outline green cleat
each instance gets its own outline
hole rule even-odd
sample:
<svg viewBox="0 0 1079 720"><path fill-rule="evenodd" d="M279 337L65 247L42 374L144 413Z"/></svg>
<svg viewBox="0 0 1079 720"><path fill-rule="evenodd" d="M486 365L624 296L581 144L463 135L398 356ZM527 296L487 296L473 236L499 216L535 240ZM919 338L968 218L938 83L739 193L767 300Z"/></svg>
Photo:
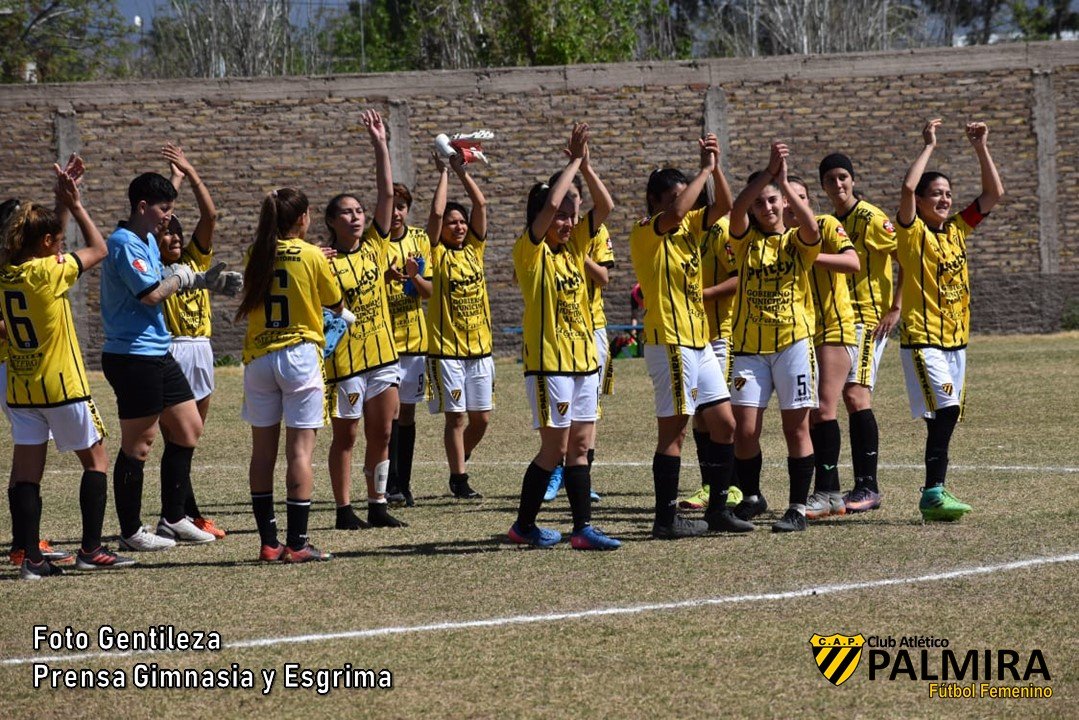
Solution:
<svg viewBox="0 0 1079 720"><path fill-rule="evenodd" d="M710 495L710 486L706 485L702 485L698 491L688 498L681 500L678 504L679 509L702 509L708 506Z"/></svg>
<svg viewBox="0 0 1079 720"><path fill-rule="evenodd" d="M960 501L941 485L930 488L923 488L919 508L925 521L955 521L961 519L963 515L971 511L971 506Z"/></svg>
<svg viewBox="0 0 1079 720"><path fill-rule="evenodd" d="M728 489L727 506L732 508L743 500L743 494L739 487L735 485L731 485Z"/></svg>

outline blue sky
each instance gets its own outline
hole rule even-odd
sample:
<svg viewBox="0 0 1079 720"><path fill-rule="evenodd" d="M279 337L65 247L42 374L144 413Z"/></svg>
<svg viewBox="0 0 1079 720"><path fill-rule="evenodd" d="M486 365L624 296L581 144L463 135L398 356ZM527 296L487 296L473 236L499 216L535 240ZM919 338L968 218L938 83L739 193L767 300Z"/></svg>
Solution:
<svg viewBox="0 0 1079 720"><path fill-rule="evenodd" d="M145 27L149 28L152 24L152 19L158 6L168 9L168 0L117 0L117 4L128 23L133 23L134 16L138 15L142 17ZM343 8L348 6L348 0L292 0L293 11L292 16L294 21L299 22L305 19L308 13L315 14L320 7L328 8Z"/></svg>

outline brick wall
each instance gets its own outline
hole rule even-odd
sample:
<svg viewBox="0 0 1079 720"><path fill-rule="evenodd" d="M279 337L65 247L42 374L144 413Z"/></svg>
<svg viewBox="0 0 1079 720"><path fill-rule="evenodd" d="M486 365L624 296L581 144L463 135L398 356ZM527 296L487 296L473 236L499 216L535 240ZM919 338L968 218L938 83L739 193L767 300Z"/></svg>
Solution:
<svg viewBox="0 0 1079 720"><path fill-rule="evenodd" d="M321 209L332 194L348 189L373 200L372 156L358 114L373 105L387 116L397 176L414 186L413 223L423 225L434 181L429 152L435 133L488 127L498 136L489 146L492 165L474 170L489 200L489 283L496 326L519 325L520 298L511 282L510 247L523 226L524 199L530 185L563 166L561 151L573 120L587 120L593 127L593 161L619 204L609 222L621 262L607 296L611 322L626 322L632 277L625 240L631 223L644 212L643 185L652 168L671 165L691 170L697 161L695 141L705 127L720 134L732 187L765 162L770 141L781 138L791 143L793 167L811 183L819 208L826 200L814 183L818 158L837 149L853 157L867 199L894 213L902 175L919 148L920 127L926 116L943 116L946 124L931 165L951 175L959 204L968 202L978 193L978 167L960 129L967 119L985 119L1008 196L977 236L970 257L975 285L974 329L984 331L1050 331L1058 328L1061 309L1079 285L1075 264L1079 241L1061 231L1079 222L1079 43L1041 43L980 48L856 55L311 78L7 87L0 91L0 194L49 200L48 166L68 147L78 147L87 161L86 203L104 232L126 215L126 184L139 171L168 171L156 151L166 140L182 143L215 197L220 213L216 239L218 256L236 266L252 235L262 194L275 186L292 184L306 191L317 214L312 233L322 238ZM96 365L101 340L95 271L79 295L80 331L89 364ZM215 314L215 350L237 356L243 331L231 323L235 302L219 302ZM196 210L190 190L184 189L176 211L191 229ZM499 336L499 349L513 352L515 338ZM68 134L58 131L57 118L69 117ZM461 189L451 185L451 198L464 200Z"/></svg>

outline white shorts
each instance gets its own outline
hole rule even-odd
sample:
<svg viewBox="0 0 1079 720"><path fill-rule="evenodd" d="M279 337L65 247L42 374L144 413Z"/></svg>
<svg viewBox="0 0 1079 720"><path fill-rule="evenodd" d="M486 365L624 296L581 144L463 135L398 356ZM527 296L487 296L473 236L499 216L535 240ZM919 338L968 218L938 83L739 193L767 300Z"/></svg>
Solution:
<svg viewBox="0 0 1079 720"><path fill-rule="evenodd" d="M601 394L606 395L611 395L613 391L614 367L610 354L610 342L605 327L594 329L594 342L596 349L598 361L598 382Z"/></svg>
<svg viewBox="0 0 1079 720"><path fill-rule="evenodd" d="M729 390L732 380L732 375L733 365L729 339L723 338L718 338L711 341L711 347L719 365L724 379L725 384Z"/></svg>
<svg viewBox="0 0 1079 720"><path fill-rule="evenodd" d="M916 418L933 419L938 409L953 406L960 406L960 418L965 401L965 349L953 350L944 350L936 348L901 348L901 357L912 416Z"/></svg>
<svg viewBox="0 0 1079 720"><path fill-rule="evenodd" d="M9 418L11 422L13 445L39 445L47 443L50 437L54 439L57 449L62 452L84 450L91 447L104 438L105 429L92 399L47 408L33 408L17 407L9 408Z"/></svg>
<svg viewBox="0 0 1079 720"><path fill-rule="evenodd" d="M594 422L597 418L599 387L598 372L587 375L570 376L560 375L543 376L531 375L525 377L525 387L532 410L533 430L543 427L560 428L568 428L572 422Z"/></svg>
<svg viewBox="0 0 1079 720"><path fill-rule="evenodd" d="M180 367L190 386L195 400L199 401L211 395L215 389L214 378L214 359L209 337L174 337L171 345L170 352Z"/></svg>
<svg viewBox="0 0 1079 720"><path fill-rule="evenodd" d="M645 344L644 357L653 383L656 417L667 417L695 414L700 406L713 404L728 399L730 395L717 360L711 347L696 349L673 345L661 345Z"/></svg>
<svg viewBox="0 0 1079 720"><path fill-rule="evenodd" d="M874 328L867 330L863 324L855 324L855 343L852 350L852 366L846 382L862 385L872 390L875 385L879 366L888 340L886 336L878 340L874 339L872 335Z"/></svg>
<svg viewBox="0 0 1079 720"><path fill-rule="evenodd" d="M321 349L313 343L304 342L258 357L244 367L242 418L254 427L269 427L283 422L289 428L321 428L325 424L326 414Z"/></svg>
<svg viewBox="0 0 1079 720"><path fill-rule="evenodd" d="M766 354L735 355L733 362L733 383L731 389L731 401L733 405L761 408L766 408L774 388L778 397L781 410L786 410L818 407L816 357L809 338L800 340L778 352Z"/></svg>
<svg viewBox="0 0 1079 720"><path fill-rule="evenodd" d="M436 358L428 358L427 363L428 376L427 380L431 395L429 402L429 411L433 414L448 412L459 413L468 412L481 412L493 409L495 372L493 357L488 356L481 358L458 359Z"/></svg>
<svg viewBox="0 0 1079 720"><path fill-rule="evenodd" d="M400 369L398 363L394 362L372 370L366 371L343 380L327 384L327 397L331 417L343 419L360 419L363 415L363 408L366 402L380 395L390 388L400 384Z"/></svg>
<svg viewBox="0 0 1079 720"><path fill-rule="evenodd" d="M399 357L400 372L399 395L401 404L416 404L428 400L428 387L426 381L426 357L421 355L403 355Z"/></svg>

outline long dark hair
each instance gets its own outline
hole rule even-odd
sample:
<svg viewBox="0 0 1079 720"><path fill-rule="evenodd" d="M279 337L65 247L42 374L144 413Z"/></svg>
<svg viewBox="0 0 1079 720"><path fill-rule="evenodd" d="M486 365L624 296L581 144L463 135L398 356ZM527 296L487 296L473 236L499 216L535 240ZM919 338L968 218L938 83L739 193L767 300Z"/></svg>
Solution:
<svg viewBox="0 0 1079 720"><path fill-rule="evenodd" d="M915 193L916 196L924 196L928 189L930 184L939 179L945 179L951 186L950 178L946 175L940 172L934 171L926 171L920 178L916 186Z"/></svg>
<svg viewBox="0 0 1079 720"><path fill-rule="evenodd" d="M689 180L680 170L673 168L664 168L652 172L648 179L646 191L646 201L649 215L655 215L655 205L662 194L678 184L689 185Z"/></svg>
<svg viewBox="0 0 1079 720"><path fill-rule="evenodd" d="M244 274L244 287L242 300L236 315L237 320L244 318L265 301L273 277L272 273L275 260L277 240L285 238L288 232L308 209L309 205L306 195L298 189L286 187L271 192L263 199L255 238Z"/></svg>
<svg viewBox="0 0 1079 720"><path fill-rule="evenodd" d="M5 263L13 263L22 259L28 251L36 251L37 244L48 235L57 236L63 229L53 209L41 204L29 202L20 204L16 199L4 203L1 208L0 227L3 231L0 240L0 259Z"/></svg>

